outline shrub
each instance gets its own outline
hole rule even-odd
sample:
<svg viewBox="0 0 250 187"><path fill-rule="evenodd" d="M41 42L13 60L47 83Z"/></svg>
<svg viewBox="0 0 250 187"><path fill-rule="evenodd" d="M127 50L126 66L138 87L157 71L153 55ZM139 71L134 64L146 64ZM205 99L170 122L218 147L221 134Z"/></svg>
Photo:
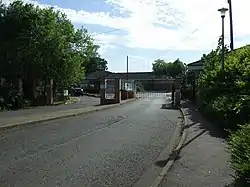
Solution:
<svg viewBox="0 0 250 187"><path fill-rule="evenodd" d="M22 108L24 106L25 102L23 99L22 95L18 92L18 90L14 88L7 84L3 85L5 86L0 86L0 110L7 110L12 109L10 110Z"/></svg>
<svg viewBox="0 0 250 187"><path fill-rule="evenodd" d="M249 114L250 108L250 96L246 95L241 95L233 93L228 93L230 94L223 95L216 98L216 99L211 102L213 110L215 111L216 115L216 116L220 118L218 119L222 124L225 129L235 130L239 129L238 128L237 124L243 125L249 122L250 112Z"/></svg>
<svg viewBox="0 0 250 187"><path fill-rule="evenodd" d="M229 139L229 150L231 154L230 162L231 166L234 170L235 171L236 179L240 179L240 181L244 184L241 186L249 186L250 184L250 124L243 126L241 130L239 130L231 135Z"/></svg>
<svg viewBox="0 0 250 187"><path fill-rule="evenodd" d="M213 51L209 54L204 56L201 60L203 61L205 67L203 72L199 80L200 91L198 107L202 109L203 113L208 117L218 121L225 129L237 130L238 128L237 124L243 125L244 124L249 123L250 115L250 94L249 96L250 83L249 79L250 75L250 46L246 46L232 52L227 55L225 63L225 70L223 71L220 70L219 65L220 58L219 57L220 51Z"/></svg>

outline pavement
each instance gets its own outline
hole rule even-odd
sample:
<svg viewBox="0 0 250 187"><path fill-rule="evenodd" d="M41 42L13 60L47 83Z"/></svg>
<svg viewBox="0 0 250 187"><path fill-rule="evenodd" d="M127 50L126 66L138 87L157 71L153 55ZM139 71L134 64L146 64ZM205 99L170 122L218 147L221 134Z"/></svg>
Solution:
<svg viewBox="0 0 250 187"><path fill-rule="evenodd" d="M79 97L78 96L79 100L80 101L72 104L65 104L53 106L42 106L28 109L18 110L14 111L0 112L0 119L6 118L23 116L32 115L40 113L40 114L49 112L53 112L66 110L77 109L86 107L95 106L100 104L100 100L99 98L85 96Z"/></svg>
<svg viewBox="0 0 250 187"><path fill-rule="evenodd" d="M14 111L0 112L0 128L1 130L5 130L7 128L11 128L16 127L22 125L27 125L32 124L38 122L72 116L88 112L104 109L108 107L112 107L112 105L107 106L107 105L100 106L100 99L91 97L84 96L82 97L78 97L79 101L75 103L69 104L65 104L54 106L44 106L27 109L19 110ZM127 102L130 100L128 100L122 102Z"/></svg>
<svg viewBox="0 0 250 187"><path fill-rule="evenodd" d="M161 97L150 97L138 99L128 104L121 105L92 113L61 119L34 124L31 126L21 127L17 129L9 129L0 134L0 181L1 187L8 187L12 186L25 187L38 187L42 186L51 187L72 187L70 186L78 187L89 186L93 187L106 186L122 187L137 186L145 187L150 185L161 171L164 166L163 159L167 158L173 149L174 145L178 138L180 128L181 115L180 111L166 107L169 101L165 98L166 94Z"/></svg>
<svg viewBox="0 0 250 187"><path fill-rule="evenodd" d="M230 175L234 173L230 168L228 162L229 158L229 154L226 150L227 146L224 135L220 131L216 126L212 125L201 116L198 111L194 106L187 102L183 102L183 111L185 115L186 121L187 138L184 144L181 148L180 153L172 167L169 172L161 183L160 187L225 187L233 182L233 178Z"/></svg>

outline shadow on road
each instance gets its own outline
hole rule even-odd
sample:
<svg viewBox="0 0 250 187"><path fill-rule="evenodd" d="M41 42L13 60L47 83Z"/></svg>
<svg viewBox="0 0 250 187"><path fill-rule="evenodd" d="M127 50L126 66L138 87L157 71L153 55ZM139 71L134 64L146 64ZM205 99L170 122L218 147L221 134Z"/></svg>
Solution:
<svg viewBox="0 0 250 187"><path fill-rule="evenodd" d="M203 118L203 117L195 106L190 103L186 102L185 101L182 105L182 106L184 110L184 115L187 116L187 122L188 124L182 129L188 129L192 127L193 131L196 131L195 135L192 137L189 136L188 140L186 140L184 144L180 149L180 150L176 150L165 160L160 160L156 162L155 163L156 166L163 168L168 162L172 160L176 157L175 161L176 160L178 160L182 157L177 154L181 151L181 150L187 146L206 133L212 137L215 137L222 140L224 142L227 137L228 133L221 129L221 127L215 124L210 123L210 122ZM232 183L226 185L223 187L243 187L248 186L250 187L247 183L239 179L235 179ZM171 107L162 105L164 106L161 107L165 109L171 108Z"/></svg>
<svg viewBox="0 0 250 187"><path fill-rule="evenodd" d="M162 104L161 109L166 109L177 110L181 109L179 107L172 105L174 104L169 103L167 104Z"/></svg>
<svg viewBox="0 0 250 187"><path fill-rule="evenodd" d="M198 110L195 106L187 102L183 102L182 107L187 111L185 115L189 116L190 121L195 124L197 125L198 130L202 130L201 129L209 132L209 136L210 135L213 137L224 139L226 139L228 136L228 132L227 132L221 128L218 124L213 124L208 121L202 117L202 116Z"/></svg>
<svg viewBox="0 0 250 187"><path fill-rule="evenodd" d="M192 142L196 139L202 135L207 131L205 130L204 130L192 138L184 144L183 144L179 150L176 150L172 152L168 158L169 159L163 160L162 160L155 162L155 166L156 165L160 167L164 167L169 161L174 160L179 160L181 158L179 154L178 154L181 150ZM187 129L185 128L190 128L192 126L196 124L197 123L193 123L189 125L183 128Z"/></svg>
<svg viewBox="0 0 250 187"><path fill-rule="evenodd" d="M160 160L156 162L155 161L155 165L156 165L162 168L165 167L168 162L171 161L177 160L181 158L178 154L179 152L179 150L176 150L172 152L168 158L169 159L164 160Z"/></svg>
<svg viewBox="0 0 250 187"><path fill-rule="evenodd" d="M247 185L246 181L243 180L238 178L239 179L236 179L230 184L225 185L224 187L249 187L249 182Z"/></svg>

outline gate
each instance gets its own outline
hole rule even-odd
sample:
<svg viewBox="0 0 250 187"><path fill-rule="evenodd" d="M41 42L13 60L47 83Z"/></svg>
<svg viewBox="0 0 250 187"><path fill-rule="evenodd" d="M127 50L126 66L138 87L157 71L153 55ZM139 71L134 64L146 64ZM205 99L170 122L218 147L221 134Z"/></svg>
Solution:
<svg viewBox="0 0 250 187"><path fill-rule="evenodd" d="M165 98L170 97L171 99L172 84L174 83L174 79L150 79L146 80L137 80L135 81L136 93L136 97L139 98Z"/></svg>

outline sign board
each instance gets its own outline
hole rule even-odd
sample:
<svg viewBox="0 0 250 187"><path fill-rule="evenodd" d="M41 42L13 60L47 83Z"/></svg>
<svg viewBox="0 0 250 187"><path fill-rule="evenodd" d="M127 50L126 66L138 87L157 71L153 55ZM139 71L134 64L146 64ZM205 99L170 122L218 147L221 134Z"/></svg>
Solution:
<svg viewBox="0 0 250 187"><path fill-rule="evenodd" d="M105 85L103 84L101 84L100 87L100 89L105 89Z"/></svg>
<svg viewBox="0 0 250 187"><path fill-rule="evenodd" d="M63 94L64 96L68 96L69 94L68 95L68 90L64 90Z"/></svg>
<svg viewBox="0 0 250 187"><path fill-rule="evenodd" d="M130 91L134 90L133 89L133 87L131 83L125 83L124 87L125 85L125 90Z"/></svg>
<svg viewBox="0 0 250 187"><path fill-rule="evenodd" d="M105 93L105 99L115 99L115 94L113 93Z"/></svg>
<svg viewBox="0 0 250 187"><path fill-rule="evenodd" d="M105 82L105 99L115 99L115 88L116 80L114 79L106 79Z"/></svg>

